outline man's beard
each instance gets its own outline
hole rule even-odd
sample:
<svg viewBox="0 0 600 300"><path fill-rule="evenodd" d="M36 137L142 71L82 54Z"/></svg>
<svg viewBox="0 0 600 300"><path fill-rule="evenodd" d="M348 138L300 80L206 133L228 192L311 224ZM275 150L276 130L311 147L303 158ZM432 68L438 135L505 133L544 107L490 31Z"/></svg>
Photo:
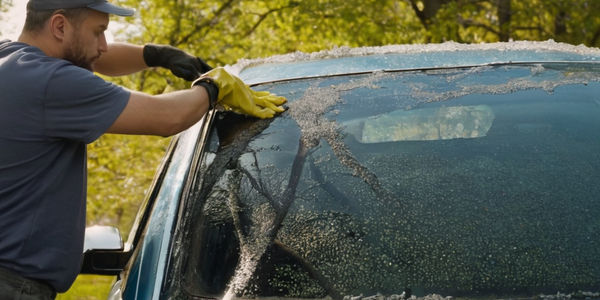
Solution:
<svg viewBox="0 0 600 300"><path fill-rule="evenodd" d="M75 65L88 70L93 71L92 63L100 56L96 56L91 58L86 57L83 45L83 43L81 43L79 38L76 38L71 46L72 47L67 48L65 52L64 59L71 62Z"/></svg>

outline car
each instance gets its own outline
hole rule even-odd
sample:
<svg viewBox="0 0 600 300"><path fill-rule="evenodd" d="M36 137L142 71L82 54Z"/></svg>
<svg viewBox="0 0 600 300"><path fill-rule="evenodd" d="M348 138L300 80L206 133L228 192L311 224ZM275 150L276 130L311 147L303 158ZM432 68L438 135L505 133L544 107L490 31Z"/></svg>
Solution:
<svg viewBox="0 0 600 300"><path fill-rule="evenodd" d="M275 118L262 120L216 110L173 140L125 247L111 227L90 229L83 272L117 276L109 299L306 299L511 298L539 298L543 299L600 298L600 49L549 42L516 42L465 45L453 43L333 49L309 54L300 52L263 59L243 60L228 68L254 89L269 91L288 98L287 110ZM110 242L92 243L106 236Z"/></svg>

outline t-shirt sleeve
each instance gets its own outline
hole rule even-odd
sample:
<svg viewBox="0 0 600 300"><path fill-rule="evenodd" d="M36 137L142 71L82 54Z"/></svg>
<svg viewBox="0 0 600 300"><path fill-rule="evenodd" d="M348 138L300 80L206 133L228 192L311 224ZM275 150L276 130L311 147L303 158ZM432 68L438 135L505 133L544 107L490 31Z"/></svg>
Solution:
<svg viewBox="0 0 600 300"><path fill-rule="evenodd" d="M44 100L44 125L47 136L55 138L63 138L77 140L87 143L91 143L105 133L123 111L129 100L130 92L121 87L106 81L87 70L71 65L66 65L57 69L49 81L46 90L46 96Z"/></svg>

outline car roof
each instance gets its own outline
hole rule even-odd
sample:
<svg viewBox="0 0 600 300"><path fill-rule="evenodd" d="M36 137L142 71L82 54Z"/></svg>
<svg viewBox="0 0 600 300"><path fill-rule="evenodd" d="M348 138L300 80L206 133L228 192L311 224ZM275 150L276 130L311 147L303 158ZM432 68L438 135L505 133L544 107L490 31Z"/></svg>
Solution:
<svg viewBox="0 0 600 300"><path fill-rule="evenodd" d="M343 47L312 53L297 52L258 59L243 59L234 65L228 66L228 70L236 74L248 84L255 84L283 80L378 71L422 69L514 63L551 62L600 62L600 49L587 47L582 45L576 46L550 40L541 42L524 41L480 44L462 44L451 42L435 44L392 45L377 47L367 47L355 48Z"/></svg>

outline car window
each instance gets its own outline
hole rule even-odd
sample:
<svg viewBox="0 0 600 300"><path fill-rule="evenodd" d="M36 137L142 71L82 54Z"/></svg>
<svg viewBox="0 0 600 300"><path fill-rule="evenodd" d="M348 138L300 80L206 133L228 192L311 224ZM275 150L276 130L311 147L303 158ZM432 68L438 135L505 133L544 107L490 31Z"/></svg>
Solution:
<svg viewBox="0 0 600 300"><path fill-rule="evenodd" d="M292 298L340 298L356 296L386 296L439 294L466 297L554 294L559 291L591 291L600 284L600 217L600 185L600 89L598 67L592 64L527 64L486 67L401 72L384 72L277 82L255 87L286 96L289 100L289 110L272 120L256 120L223 113L217 121L200 169L201 178L189 206L187 233L177 253L181 256L181 285L186 295L233 298L275 297Z"/></svg>

